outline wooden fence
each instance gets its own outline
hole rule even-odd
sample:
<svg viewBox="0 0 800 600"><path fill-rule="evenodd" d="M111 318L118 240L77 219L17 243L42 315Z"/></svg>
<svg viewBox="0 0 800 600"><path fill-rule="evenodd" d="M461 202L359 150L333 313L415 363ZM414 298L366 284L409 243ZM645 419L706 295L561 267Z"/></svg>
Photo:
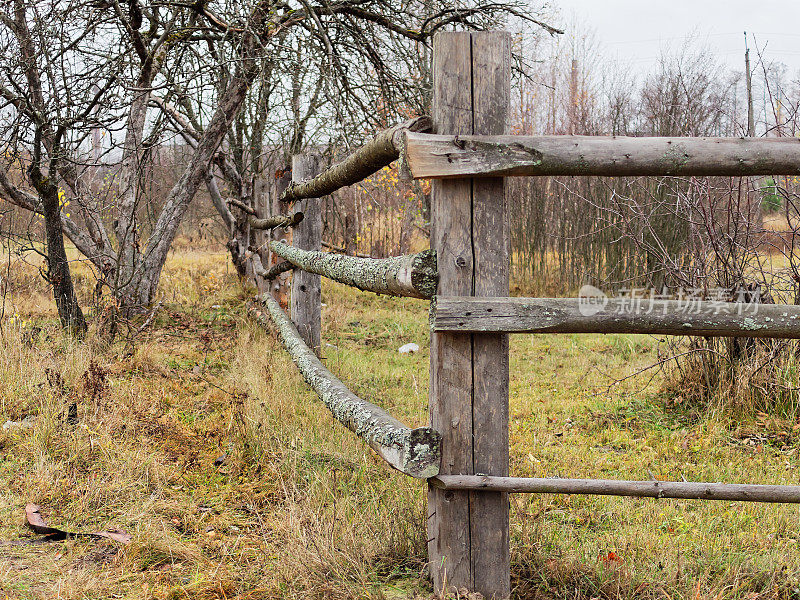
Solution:
<svg viewBox="0 0 800 600"><path fill-rule="evenodd" d="M273 221L294 226L293 245L272 241L269 249L285 261L259 275L265 279L295 268L291 294L292 321L269 293L260 296L249 310L260 323L274 327L305 378L338 420L362 438L393 467L411 476L428 479L428 527L430 571L437 593L466 587L492 599L509 597L509 493L565 493L800 503L800 486L644 481L509 478L508 332L613 332L713 336L800 338L800 305L754 306L740 303L696 302L689 311L680 301L656 300L646 307L607 298L583 311L580 299L509 298L509 240L504 177L514 175L772 175L800 173L800 140L584 137L571 136L517 137L507 135L510 92L510 35L501 32L439 33L434 44L434 102L432 118L419 118L390 129L339 164L318 173L319 161L305 156L294 159L293 182L283 195L283 201L299 203L299 212ZM431 340L430 427L411 429L348 390L320 362L320 274L366 291L431 300ZM415 178L433 178L431 250L415 255L380 260L323 253L313 199L359 181L398 158Z"/></svg>

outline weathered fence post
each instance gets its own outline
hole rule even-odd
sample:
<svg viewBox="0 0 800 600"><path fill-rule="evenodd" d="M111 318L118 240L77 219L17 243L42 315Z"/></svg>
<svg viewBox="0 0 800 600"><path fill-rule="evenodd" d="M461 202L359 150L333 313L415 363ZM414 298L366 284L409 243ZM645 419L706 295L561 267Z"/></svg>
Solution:
<svg viewBox="0 0 800 600"><path fill-rule="evenodd" d="M276 170L272 187L273 192L271 202L271 214L275 215L281 214L286 211L279 200L281 195L291 182L290 171L288 167L285 169ZM279 276L269 283L272 295L284 309L289 309L288 292L288 282L290 275L289 273L284 273ZM269 239L279 241L283 239L289 244L292 240L292 234L291 230L287 232L280 228L275 228L268 233ZM269 261L268 267L273 267L284 260L276 255L272 252L268 251Z"/></svg>
<svg viewBox="0 0 800 600"><path fill-rule="evenodd" d="M264 218L268 216L270 211L269 200L270 199L269 188L270 182L262 176L255 180L253 187L253 206L256 218ZM258 258L261 262L262 266L269 268L269 251L265 244L270 240L271 232L267 230L255 230L253 237L253 245L257 250ZM266 280L261 277L255 277L255 281L258 294L261 295L269 291L271 282Z"/></svg>
<svg viewBox="0 0 800 600"><path fill-rule="evenodd" d="M291 317L306 345L319 356L321 341L321 276L298 269L292 274L291 293ZM321 250L322 234L322 214L321 207L322 199L304 199L295 203L294 210L304 213L303 221L293 229L292 245L303 250ZM324 169L323 156L318 152L310 152L296 155L292 159L292 181L296 183L314 177Z"/></svg>
<svg viewBox="0 0 800 600"><path fill-rule="evenodd" d="M433 332L431 336L431 366L430 411L432 427L442 434L441 474L482 474L504 476L508 474L508 335ZM438 294L449 296L507 296L509 264L508 235L504 182L502 178L434 180L432 191L432 248L437 251L439 276ZM430 568L436 592L466 587L489 598L504 599L510 595L509 554L509 509L507 493L443 490L428 486L428 528ZM506 32L438 33L434 46L434 82L433 119L434 133L465 135L469 134L505 134L510 92L510 37Z"/></svg>

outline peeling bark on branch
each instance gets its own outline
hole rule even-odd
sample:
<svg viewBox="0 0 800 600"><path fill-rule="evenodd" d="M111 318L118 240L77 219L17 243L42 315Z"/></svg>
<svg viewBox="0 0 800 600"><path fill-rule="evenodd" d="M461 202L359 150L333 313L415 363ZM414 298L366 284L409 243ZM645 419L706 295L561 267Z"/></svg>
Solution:
<svg viewBox="0 0 800 600"><path fill-rule="evenodd" d="M396 160L401 154L404 131L421 132L431 130L431 121L429 117L423 116L412 119L380 133L368 143L340 162L330 167L317 176L307 181L291 184L282 195L280 201L289 202L307 198L319 198L330 194L339 189L359 182Z"/></svg>
<svg viewBox="0 0 800 600"><path fill-rule="evenodd" d="M406 132L404 146L405 160L415 178L444 178L518 176L719 176L800 175L800 140L789 138L764 139L732 138L573 136L528 136L436 135Z"/></svg>
<svg viewBox="0 0 800 600"><path fill-rule="evenodd" d="M436 256L433 251L427 250L417 254L384 259L360 258L338 254L301 250L280 242L272 241L270 247L274 253L302 269L366 291L389 295L427 299L432 298L435 294L437 279Z"/></svg>
<svg viewBox="0 0 800 600"><path fill-rule="evenodd" d="M297 212L292 215L276 215L261 219L253 217L249 218L249 224L252 229L263 230L269 230L281 227L292 227L298 225L303 219L305 215L301 212Z"/></svg>
<svg viewBox="0 0 800 600"><path fill-rule="evenodd" d="M321 362L302 340L297 330L276 301L268 294L264 294L260 300L266 304L271 321L265 312L254 303L249 309L250 315L266 328L271 323L277 331L284 345L305 379L338 421L368 443L375 451L395 469L416 478L428 478L439 473L440 452L439 445L440 436L438 432L428 427L412 429L404 425L380 408L354 395L344 384L325 368Z"/></svg>

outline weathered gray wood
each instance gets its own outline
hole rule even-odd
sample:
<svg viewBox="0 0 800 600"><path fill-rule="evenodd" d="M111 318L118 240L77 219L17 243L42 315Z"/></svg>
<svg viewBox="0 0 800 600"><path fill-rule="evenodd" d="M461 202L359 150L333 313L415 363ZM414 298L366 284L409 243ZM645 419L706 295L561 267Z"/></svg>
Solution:
<svg viewBox="0 0 800 600"><path fill-rule="evenodd" d="M509 473L509 351L507 334L482 333L473 335L473 472L506 477ZM509 231L504 182L502 178L473 179L472 199L473 205L472 231L474 264L473 291L474 296L509 296ZM487 598L508 598L510 593L509 500L505 492L477 491L470 494L471 557L475 590ZM510 35L502 32L476 32L472 34L473 80L473 118L475 134L506 134L510 99Z"/></svg>
<svg viewBox="0 0 800 600"><path fill-rule="evenodd" d="M737 484L685 482L642 481L509 477L441 475L429 481L430 485L437 486L444 490L492 490L510 493L543 493L566 494L606 495L640 497L718 500L781 503L800 503L800 486Z"/></svg>
<svg viewBox="0 0 800 600"><path fill-rule="evenodd" d="M432 331L431 336L429 409L431 426L441 434L441 474L472 474L472 344L470 334L446 333ZM439 274L438 293L448 295L470 295L472 291L473 259L471 235L472 225L471 180L451 180L433 182L431 201L431 247L441 259L437 261ZM460 588L472 589L474 584L471 560L469 493L465 491L447 491L428 485L428 556L434 589L437 594ZM457 134L472 134L472 91L471 34L466 32L437 34L434 41L433 66L433 131Z"/></svg>
<svg viewBox="0 0 800 600"><path fill-rule="evenodd" d="M505 136L433 135L408 132L405 136L405 160L415 178L489 177L518 175L633 176L717 176L800 175L800 138L682 138L587 136Z"/></svg>
<svg viewBox="0 0 800 600"><path fill-rule="evenodd" d="M269 230L281 227L295 227L303 221L304 217L304 213L300 211L290 215L276 215L263 218L250 217L249 224L252 229L261 230Z"/></svg>
<svg viewBox="0 0 800 600"><path fill-rule="evenodd" d="M367 291L388 295L421 298L432 298L436 289L437 271L436 254L432 251L424 251L417 254L383 259L362 258L318 251L305 251L273 240L269 245L273 252L301 269L324 276L339 282Z"/></svg>
<svg viewBox="0 0 800 600"><path fill-rule="evenodd" d="M291 164L286 168L276 170L273 182L273 191L271 201L271 208L272 214L281 214L286 207L278 200L282 194L291 182ZM269 290L282 307L288 310L290 302L289 293L289 284L290 276L288 272L271 280ZM293 229L278 229L269 230L268 236L271 241L283 241L292 244ZM283 260L269 249L267 262L273 267Z"/></svg>
<svg viewBox="0 0 800 600"><path fill-rule="evenodd" d="M744 303L691 300L657 300L622 298L607 298L605 305L591 303L584 298L495 298L437 297L433 319L433 329L437 331L540 333L628 333L714 337L747 337L800 339L800 306L794 305Z"/></svg>
<svg viewBox="0 0 800 600"><path fill-rule="evenodd" d="M304 181L293 181L281 196L281 201L287 202L307 198L319 198L330 194L339 189L359 182L390 164L400 156L404 131L428 131L432 123L429 117L421 116L407 121L380 133L369 142L340 162L330 167L312 179Z"/></svg>
<svg viewBox="0 0 800 600"><path fill-rule="evenodd" d="M442 433L442 473L455 474L487 473L505 476L508 472L508 344L506 335L465 335L433 331L431 339L431 381L430 406L432 426ZM481 295L508 295L508 234L502 178L477 181L465 179L433 182L431 243L440 258L438 294ZM507 598L509 594L508 498L504 493L486 492L459 493L429 487L429 556L436 593L462 588L476 591L488 598ZM505 133L510 87L510 37L504 33L474 33L470 34L442 34L436 38L434 53L434 126L437 132L457 134L484 133Z"/></svg>
<svg viewBox="0 0 800 600"><path fill-rule="evenodd" d="M266 305L267 313L257 304L252 304L249 308L250 315L265 327L273 325L284 345L305 379L338 421L363 439L385 460L396 469L415 478L427 478L435 476L439 472L440 452L440 435L429 427L410 429L380 408L360 398L347 389L342 382L326 369L314 353L302 340L297 330L276 301L270 294L265 294L259 299Z"/></svg>
<svg viewBox="0 0 800 600"><path fill-rule="evenodd" d="M272 280L268 280L262 277L265 273L265 268L269 263L269 253L265 245L269 239L270 227L262 228L253 226L268 224L263 220L270 215L269 188L273 182L263 175L252 180L250 185L252 197L252 202L255 214L246 216L249 245L257 256L259 264L253 269L254 279L258 294L266 293L269 289Z"/></svg>
<svg viewBox="0 0 800 600"><path fill-rule="evenodd" d="M290 300L290 314L304 341L319 356L321 352L321 279L319 274L296 269L292 274ZM293 230L293 246L301 250L320 251L322 239L322 215L319 202L306 200L301 200L294 204L300 215L307 215ZM296 182L314 177L322 170L324 158L320 152L309 151L292 157L292 180Z"/></svg>

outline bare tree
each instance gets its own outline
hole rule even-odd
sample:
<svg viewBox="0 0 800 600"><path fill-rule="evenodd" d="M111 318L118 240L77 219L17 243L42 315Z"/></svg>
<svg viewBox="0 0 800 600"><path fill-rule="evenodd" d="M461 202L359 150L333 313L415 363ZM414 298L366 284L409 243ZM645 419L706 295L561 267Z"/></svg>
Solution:
<svg viewBox="0 0 800 600"><path fill-rule="evenodd" d="M95 59L101 42L103 23L78 5L14 0L0 8L0 43L2 50L0 61L0 94L4 100L4 153L8 161L6 168L0 170L0 193L12 203L41 215L44 219L48 279L52 286L60 319L64 327L81 335L86 329L86 323L75 293L63 237L65 231L80 250L100 264L111 249L107 239L93 238L95 219L86 215L86 231L61 211L62 199L82 192L77 165L81 154L81 147L91 129L97 126L96 110L100 103L109 101L109 91L115 80L117 62L113 56ZM14 167L19 171L14 179Z"/></svg>
<svg viewBox="0 0 800 600"><path fill-rule="evenodd" d="M300 149L323 124L336 134L315 140L334 146L354 142L399 109L420 113L426 97L424 76L409 58L437 31L446 27L486 27L510 17L539 22L524 5L410 0L399 3L377 0L322 3L258 0L245 4L220 1L197 4L107 0L98 2L12 1L2 19L5 51L0 63L10 156L25 164L25 183L6 173L0 186L3 197L18 206L45 216L49 273L64 324L79 330L86 329L71 280L63 239L64 234L95 268L100 284L109 288L123 313L139 310L152 302L168 252L190 203L200 188L205 187L236 242L236 254L243 257L255 239L245 216L229 209L223 193L250 208L271 151L286 156ZM181 175L163 199L149 194L148 168L157 148L169 149L168 130L178 131L190 153ZM67 201L79 208L79 218L70 218L61 208Z"/></svg>

